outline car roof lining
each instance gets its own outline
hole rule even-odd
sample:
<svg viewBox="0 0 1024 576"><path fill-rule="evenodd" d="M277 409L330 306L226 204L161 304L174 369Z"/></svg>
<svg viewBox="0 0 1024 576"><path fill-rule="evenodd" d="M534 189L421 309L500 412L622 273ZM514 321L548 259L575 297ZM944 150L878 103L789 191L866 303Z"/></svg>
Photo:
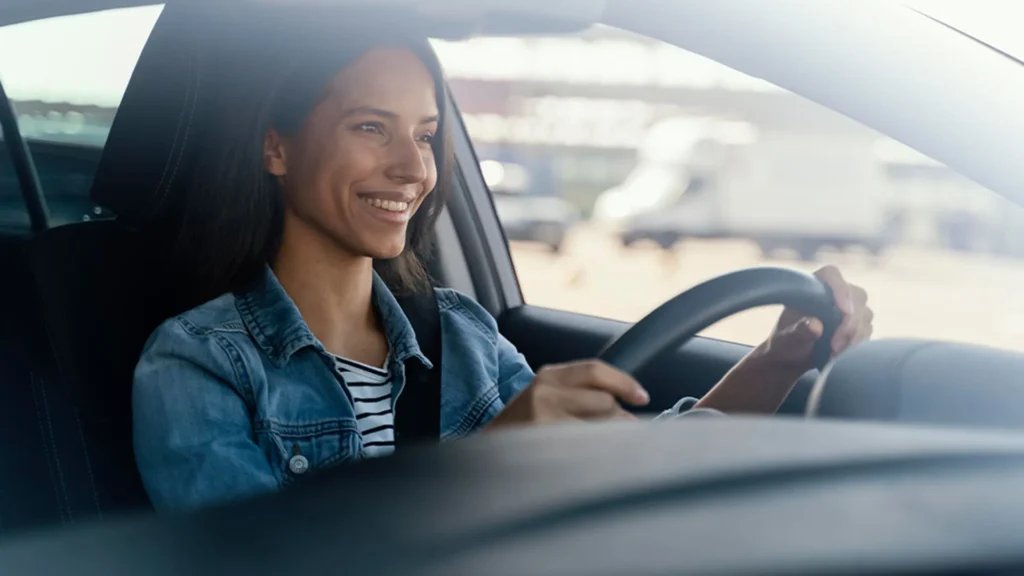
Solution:
<svg viewBox="0 0 1024 576"><path fill-rule="evenodd" d="M569 0L559 3L552 3L541 0L477 0L471 4L456 0L440 1L436 0L421 7L411 0L335 0L326 6L322 0L248 0L256 7L275 6L285 8L284 4L306 5L309 9L332 10L386 8L385 4L393 4L396 9L404 8L418 11L417 18L433 22L432 36L447 39L459 39L478 34L493 35L568 34L582 31L597 23L604 10L604 2L600 0ZM186 4L210 6L214 9L238 10L238 1L206 0L202 2L191 0L172 0L165 2L145 0L17 0L0 6L0 27L34 20L114 9L167 4Z"/></svg>

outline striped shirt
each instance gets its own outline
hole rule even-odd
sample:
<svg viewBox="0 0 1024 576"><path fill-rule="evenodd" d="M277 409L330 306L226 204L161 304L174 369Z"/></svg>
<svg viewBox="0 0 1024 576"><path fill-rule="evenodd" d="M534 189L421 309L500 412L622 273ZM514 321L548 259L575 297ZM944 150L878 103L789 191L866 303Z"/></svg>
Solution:
<svg viewBox="0 0 1024 576"><path fill-rule="evenodd" d="M351 395L358 427L363 440L364 451L369 458L388 455L394 451L394 416L392 408L392 384L390 375L387 369L378 368L337 356L332 355L338 372Z"/></svg>

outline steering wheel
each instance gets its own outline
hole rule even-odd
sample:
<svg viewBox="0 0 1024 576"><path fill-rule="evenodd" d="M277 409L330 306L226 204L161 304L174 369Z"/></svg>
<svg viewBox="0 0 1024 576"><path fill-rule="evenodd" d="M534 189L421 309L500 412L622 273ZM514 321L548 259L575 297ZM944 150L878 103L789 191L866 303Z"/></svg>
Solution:
<svg viewBox="0 0 1024 576"><path fill-rule="evenodd" d="M742 270L717 277L685 291L658 307L616 339L600 354L600 359L634 376L643 368L663 355L676 349L699 332L720 320L747 309L768 305L783 305L795 308L822 321L824 330L814 349L815 366L820 370L829 362L831 355L830 344L832 337L842 320L842 314L836 307L831 289L823 282L810 274L777 267L763 267Z"/></svg>

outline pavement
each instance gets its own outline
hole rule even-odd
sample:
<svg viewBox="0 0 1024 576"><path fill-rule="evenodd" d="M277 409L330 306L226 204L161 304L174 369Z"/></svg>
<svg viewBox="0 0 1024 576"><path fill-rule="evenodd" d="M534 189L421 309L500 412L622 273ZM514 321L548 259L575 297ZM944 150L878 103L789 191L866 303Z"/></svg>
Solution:
<svg viewBox="0 0 1024 576"><path fill-rule="evenodd" d="M765 260L755 245L744 240L687 241L669 253L649 244L624 249L610 233L582 226L572 233L560 255L527 243L514 243L511 250L525 299L530 304L634 322L672 296L716 275L753 266L785 266L810 272L827 263L837 265L848 280L864 287L869 293L869 303L875 313L875 338L916 337L985 345L1024 352L1024 261L909 246L894 247L877 259L862 253L822 253L816 262L808 263L782 255ZM780 309L772 307L747 311L723 321L705 331L703 335L755 345L767 335Z"/></svg>

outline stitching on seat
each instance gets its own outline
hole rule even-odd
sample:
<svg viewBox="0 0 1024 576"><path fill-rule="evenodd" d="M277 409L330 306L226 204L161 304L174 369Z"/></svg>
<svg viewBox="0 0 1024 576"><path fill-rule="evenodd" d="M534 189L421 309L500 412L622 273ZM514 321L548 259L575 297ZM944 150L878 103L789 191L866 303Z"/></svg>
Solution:
<svg viewBox="0 0 1024 576"><path fill-rule="evenodd" d="M74 513L67 494L67 486L64 478L63 471L56 445L55 436L53 431L51 414L45 387L45 383L41 383L40 389L42 396L50 438L61 490L68 512L68 519L72 524L74 521Z"/></svg>
<svg viewBox="0 0 1024 576"><path fill-rule="evenodd" d="M191 129L195 116L195 111L199 90L199 72L195 71L193 81L194 63L194 53L190 53L188 63L189 77L191 81L186 84L191 91L186 93L186 100L191 92L191 99L188 111L188 119L180 147L176 153L177 157L173 171L167 185L163 186L163 175L157 186L157 197L153 205L153 210L159 210L165 199L176 176L186 149ZM168 163L165 167L164 175L166 175L166 170L175 155L173 149L168 159ZM182 116L185 112L184 107L182 113L179 117L179 130ZM175 135L175 141L177 138L178 130Z"/></svg>
<svg viewBox="0 0 1024 576"><path fill-rule="evenodd" d="M54 462L57 458L54 452L55 448L53 444L52 438L47 435L47 426L44 425L43 410L40 405L39 398L36 393L37 389L43 395L42 388L37 380L34 371L30 376L33 400L36 408L37 418L40 428L40 432L43 439L43 447L46 454L46 460L52 483L55 495L58 501L57 506L62 522L69 522L70 511L66 508L67 495L61 491L62 486L58 485L54 468ZM47 422L50 416L47 413ZM52 436L52 427L50 430Z"/></svg>
<svg viewBox="0 0 1024 576"><path fill-rule="evenodd" d="M99 519L103 518L102 510L99 502L99 498L91 464L88 447L82 427L78 408L76 406L74 410L76 426L78 434L81 444L83 453L94 505Z"/></svg>
<svg viewBox="0 0 1024 576"><path fill-rule="evenodd" d="M182 120L186 112L187 106L183 105L179 114L179 118L176 124L176 129L172 143L172 149L167 158L164 169L159 180L156 185L156 191L158 192L165 179L174 154L173 143L177 141L182 125ZM186 82L186 91L184 98L187 102L191 85ZM189 72L191 75L191 55L189 58Z"/></svg>

